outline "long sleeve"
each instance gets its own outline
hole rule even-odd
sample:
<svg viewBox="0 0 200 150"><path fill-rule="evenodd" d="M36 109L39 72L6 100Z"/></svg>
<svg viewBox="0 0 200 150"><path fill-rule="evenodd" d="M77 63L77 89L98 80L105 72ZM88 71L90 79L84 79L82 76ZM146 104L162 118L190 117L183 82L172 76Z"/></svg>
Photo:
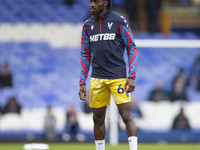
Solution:
<svg viewBox="0 0 200 150"><path fill-rule="evenodd" d="M120 33L121 37L123 40L125 47L127 51L128 58L129 64L129 73L128 78L130 78L135 79L136 77L137 60L137 49L135 44L134 41L132 33L130 27L125 26L121 25L120 26Z"/></svg>
<svg viewBox="0 0 200 150"><path fill-rule="evenodd" d="M91 52L89 42L89 38L86 31L86 28L83 27L81 41L81 49L80 56L81 54L80 59L80 79L79 84L82 85L86 85L86 82L87 78L90 65L91 61Z"/></svg>

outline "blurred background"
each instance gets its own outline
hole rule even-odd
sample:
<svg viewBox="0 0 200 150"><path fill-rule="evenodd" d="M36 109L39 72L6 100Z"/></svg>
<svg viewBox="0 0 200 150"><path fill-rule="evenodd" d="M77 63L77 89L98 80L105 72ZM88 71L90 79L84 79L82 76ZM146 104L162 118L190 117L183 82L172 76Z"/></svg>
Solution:
<svg viewBox="0 0 200 150"><path fill-rule="evenodd" d="M80 101L78 96L79 84L79 75L80 65L79 61L81 32L84 21L91 16L89 9L89 0L0 0L0 117L0 141L93 141L93 129L92 114L87 102ZM128 20L135 38L135 42L138 47L138 66L136 84L136 89L132 94L132 110L138 130L139 142L200 142L200 31L200 0L113 0L113 10L125 16ZM120 142L126 142L127 139L124 126L120 117L119 118L118 125ZM106 122L108 131L110 123L108 115ZM127 56L125 55L125 59L127 63ZM87 86L89 94L89 83ZM109 131L106 137L109 138Z"/></svg>

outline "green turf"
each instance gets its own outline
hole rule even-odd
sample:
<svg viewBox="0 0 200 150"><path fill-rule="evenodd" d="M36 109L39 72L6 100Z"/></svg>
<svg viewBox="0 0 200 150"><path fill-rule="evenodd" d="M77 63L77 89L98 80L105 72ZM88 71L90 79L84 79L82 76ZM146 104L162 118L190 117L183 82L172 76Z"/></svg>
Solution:
<svg viewBox="0 0 200 150"><path fill-rule="evenodd" d="M200 150L200 144L139 144L138 146L138 150ZM51 150L95 150L95 148L94 144L90 144L86 143L87 144L73 143L49 143L50 149ZM0 150L23 150L23 147L24 143L0 143ZM106 150L129 150L128 144L119 144L118 146L114 146L106 145Z"/></svg>

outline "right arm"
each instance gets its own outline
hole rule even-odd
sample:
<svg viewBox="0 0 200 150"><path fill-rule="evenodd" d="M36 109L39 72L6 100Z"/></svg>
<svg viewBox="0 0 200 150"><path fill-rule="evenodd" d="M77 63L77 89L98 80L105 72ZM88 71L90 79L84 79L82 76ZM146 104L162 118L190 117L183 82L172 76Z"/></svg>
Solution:
<svg viewBox="0 0 200 150"><path fill-rule="evenodd" d="M79 86L80 84L79 95L81 100L86 100L86 82L87 78L90 65L91 61L91 51L89 43L89 37L86 31L86 29L84 26L82 32L81 44L80 65L81 63L80 68L80 77Z"/></svg>

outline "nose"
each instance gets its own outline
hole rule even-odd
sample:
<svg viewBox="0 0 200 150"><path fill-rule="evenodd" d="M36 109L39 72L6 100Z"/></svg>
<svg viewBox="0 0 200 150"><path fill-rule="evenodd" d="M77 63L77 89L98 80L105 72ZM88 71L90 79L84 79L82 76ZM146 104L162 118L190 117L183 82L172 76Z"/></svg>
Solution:
<svg viewBox="0 0 200 150"><path fill-rule="evenodd" d="M92 1L90 4L90 7L94 7L95 6L95 2Z"/></svg>

